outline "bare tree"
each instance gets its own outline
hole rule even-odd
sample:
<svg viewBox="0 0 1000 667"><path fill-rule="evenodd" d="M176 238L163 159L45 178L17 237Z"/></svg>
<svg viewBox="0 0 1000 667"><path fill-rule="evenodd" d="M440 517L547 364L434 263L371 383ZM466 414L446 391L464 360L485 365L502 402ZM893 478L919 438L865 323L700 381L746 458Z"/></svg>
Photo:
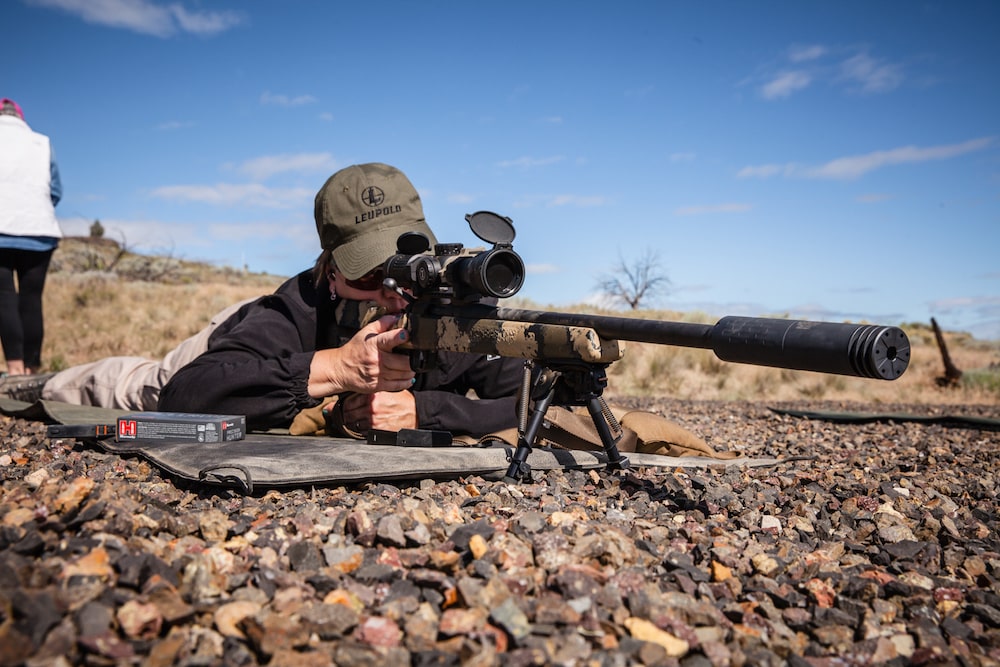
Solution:
<svg viewBox="0 0 1000 667"><path fill-rule="evenodd" d="M601 278L598 284L598 289L613 299L625 303L633 310L638 309L641 303L654 299L664 293L670 284L670 279L661 271L661 262L658 252L648 248L640 258L632 262L627 262L621 255L612 273Z"/></svg>

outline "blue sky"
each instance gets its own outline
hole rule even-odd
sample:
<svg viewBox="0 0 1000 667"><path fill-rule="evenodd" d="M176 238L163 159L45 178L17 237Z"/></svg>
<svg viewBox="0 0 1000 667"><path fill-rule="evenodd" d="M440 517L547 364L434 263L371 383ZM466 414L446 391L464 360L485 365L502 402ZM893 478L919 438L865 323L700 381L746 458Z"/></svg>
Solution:
<svg viewBox="0 0 1000 667"><path fill-rule="evenodd" d="M618 264L654 252L672 284L658 306L713 314L777 314L829 321L938 322L986 338L1000 338L1000 8L997 2L503 2L373 2L226 0L9 0L0 4L5 37L0 94L20 102L30 125L53 138L66 193L57 211L66 234L84 234L95 217L133 249L289 275L309 266L319 250L311 211L314 194L332 172L351 163L379 161L396 165L411 176L439 240L478 245L463 216L485 208L511 217L518 231L515 246L530 269L522 295L554 308L594 298L596 282Z"/></svg>

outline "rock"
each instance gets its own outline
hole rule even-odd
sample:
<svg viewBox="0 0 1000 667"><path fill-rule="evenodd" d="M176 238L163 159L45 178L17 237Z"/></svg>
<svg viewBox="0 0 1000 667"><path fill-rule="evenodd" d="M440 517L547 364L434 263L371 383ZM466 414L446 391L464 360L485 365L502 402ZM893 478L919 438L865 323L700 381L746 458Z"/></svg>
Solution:
<svg viewBox="0 0 1000 667"><path fill-rule="evenodd" d="M83 443L47 440L39 424L0 417L0 664L282 665L491 664L828 665L843 659L860 664L993 664L1000 641L1000 521L997 508L1000 432L930 423L886 422L843 424L788 417L758 405L626 397L634 407L672 415L714 443L737 443L746 456L807 456L764 468L717 464L704 468L534 471L532 480L513 485L476 477L260 491L246 497L223 487L178 482L140 459L118 457ZM996 406L879 406L887 411L938 414L958 410L992 418ZM865 410L871 405L796 403L801 409Z"/></svg>
<svg viewBox="0 0 1000 667"><path fill-rule="evenodd" d="M490 619L497 625L502 628L518 643L524 640L531 632L531 627L527 616L517 605L512 597L508 597L499 605L490 610Z"/></svg>
<svg viewBox="0 0 1000 667"><path fill-rule="evenodd" d="M632 617L625 621L625 625L633 638L646 642L650 642L661 647L667 656L677 658L686 655L690 647L687 641L681 639L657 627L652 623L644 619Z"/></svg>
<svg viewBox="0 0 1000 667"><path fill-rule="evenodd" d="M214 611L214 624L219 633L226 637L245 638L244 632L239 628L239 624L246 618L258 613L261 609L261 604L246 600L239 600L223 604Z"/></svg>

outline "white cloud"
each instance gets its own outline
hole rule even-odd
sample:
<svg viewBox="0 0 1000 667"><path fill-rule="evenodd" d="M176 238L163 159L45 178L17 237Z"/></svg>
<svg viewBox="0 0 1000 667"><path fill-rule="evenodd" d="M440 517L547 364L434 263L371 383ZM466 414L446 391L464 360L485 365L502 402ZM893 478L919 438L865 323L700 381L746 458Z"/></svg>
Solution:
<svg viewBox="0 0 1000 667"><path fill-rule="evenodd" d="M837 158L819 166L809 167L794 163L754 165L742 168L737 174L737 178L767 178L780 174L790 177L825 180L853 180L871 171L887 166L947 159L984 149L994 143L994 137L982 137L961 143L927 147L907 146L859 155Z"/></svg>
<svg viewBox="0 0 1000 667"><path fill-rule="evenodd" d="M162 251L166 254L179 257L180 253L174 252L179 238L187 244L191 238L201 238L203 230L199 225L185 222L170 222L142 219L99 218L105 230L105 236L120 242L132 251L141 252ZM64 234L68 236L89 236L90 227L94 220L80 217L60 218L59 222Z"/></svg>
<svg viewBox="0 0 1000 667"><path fill-rule="evenodd" d="M338 166L336 160L328 153L305 153L301 154L285 154L259 157L248 160L235 167L237 171L256 181L263 181L277 174L289 172L314 173L331 173L336 170Z"/></svg>
<svg viewBox="0 0 1000 667"><path fill-rule="evenodd" d="M534 264L528 264L524 267L527 274L534 275L558 273L560 270L555 264L549 264L538 263Z"/></svg>
<svg viewBox="0 0 1000 667"><path fill-rule="evenodd" d="M936 315L943 325L948 328L947 324L943 315L947 317L947 321L956 322L966 322L957 326L972 333L976 338L994 340L1000 340L1000 296L977 296L973 297L959 297L929 301L928 306L932 314Z"/></svg>
<svg viewBox="0 0 1000 667"><path fill-rule="evenodd" d="M776 62L763 66L759 72L744 81L755 81L762 98L766 100L778 100L786 98L815 84L826 83L856 92L867 93L884 93L894 90L902 84L905 78L902 65L871 56L867 51L857 47L842 47L814 44L791 46Z"/></svg>
<svg viewBox="0 0 1000 667"><path fill-rule="evenodd" d="M563 156L553 156L541 158L536 158L528 156L523 156L517 159L501 161L496 165L502 168L516 167L525 168L544 166L557 163L565 159Z"/></svg>
<svg viewBox="0 0 1000 667"><path fill-rule="evenodd" d="M907 146L884 151L878 151L861 155L838 158L818 167L808 169L805 174L807 178L842 180L851 180L871 171L886 166L946 159L983 149L993 142L993 137L984 137L957 144L927 147Z"/></svg>
<svg viewBox="0 0 1000 667"><path fill-rule="evenodd" d="M155 197L171 200L203 203L222 206L256 206L268 208L287 208L306 207L315 194L314 190L303 188L270 188L260 184L231 184L221 183L214 185L186 185L164 186L153 189L150 194Z"/></svg>
<svg viewBox="0 0 1000 667"><path fill-rule="evenodd" d="M746 212L752 209L752 205L744 203L723 203L725 204L701 205L696 205L681 207L674 210L674 215L683 216L722 213L741 213Z"/></svg>
<svg viewBox="0 0 1000 667"><path fill-rule="evenodd" d="M166 5L159 5L149 0L26 0L31 5L60 10L76 16L89 23L167 38L181 31L201 35L210 35L222 32L243 23L242 14L232 11L189 11L182 4L174 2Z"/></svg>
<svg viewBox="0 0 1000 667"><path fill-rule="evenodd" d="M887 92L894 89L900 85L904 78L901 66L873 58L865 53L859 53L841 63L841 78L859 85L863 93L878 93Z"/></svg>
<svg viewBox="0 0 1000 667"><path fill-rule="evenodd" d="M304 242L304 246L311 250L316 241L315 228L312 224L291 224L287 221L263 222L243 222L237 223L223 222L211 223L206 226L212 238L229 239L250 237L257 240L268 239L287 239Z"/></svg>
<svg viewBox="0 0 1000 667"><path fill-rule="evenodd" d="M828 51L827 47L820 45L797 45L789 48L788 56L790 61L795 63L815 60L825 55Z"/></svg>
<svg viewBox="0 0 1000 667"><path fill-rule="evenodd" d="M959 310L972 309L982 310L995 315L1000 315L1000 296L988 296L984 297L956 297L931 301L928 305L932 311L948 314Z"/></svg>
<svg viewBox="0 0 1000 667"><path fill-rule="evenodd" d="M171 3L169 7L181 29L186 32L204 35L208 35L222 32L240 23L242 19L234 12L209 12L199 11L189 12L181 5Z"/></svg>
<svg viewBox="0 0 1000 667"><path fill-rule="evenodd" d="M792 165L764 164L762 165L753 165L742 168L737 174L737 178L757 178L766 179L795 167Z"/></svg>
<svg viewBox="0 0 1000 667"><path fill-rule="evenodd" d="M670 162L674 163L683 162L690 162L696 160L696 153L690 152L677 152L670 155L669 158Z"/></svg>
<svg viewBox="0 0 1000 667"><path fill-rule="evenodd" d="M777 99L787 97L799 90L806 88L812 82L812 77L807 72L799 70L787 71L779 73L770 81L761 86L760 93L766 99Z"/></svg>
<svg viewBox="0 0 1000 667"><path fill-rule="evenodd" d="M132 252L161 254L178 259L200 260L222 265L236 260L229 252L219 254L220 241L246 248L250 251L249 263L254 270L261 270L264 265L270 270L286 274L306 267L318 249L314 225L300 223L299 219L266 222L244 221L238 223L228 222L191 222L184 220L102 218L106 237L119 241ZM73 217L58 220L63 231L67 236L88 236L93 219ZM302 267L296 266L295 256L305 260Z"/></svg>
<svg viewBox="0 0 1000 667"><path fill-rule="evenodd" d="M308 94L292 97L282 94L273 94L266 90L260 97L260 103L264 105L272 105L286 107L295 107L313 103L317 101L316 98Z"/></svg>

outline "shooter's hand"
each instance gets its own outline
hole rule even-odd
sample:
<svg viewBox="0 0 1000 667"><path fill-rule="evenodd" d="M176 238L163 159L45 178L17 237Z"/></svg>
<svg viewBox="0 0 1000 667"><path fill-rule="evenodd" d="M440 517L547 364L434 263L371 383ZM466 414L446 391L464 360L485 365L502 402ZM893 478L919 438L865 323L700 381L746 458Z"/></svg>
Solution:
<svg viewBox="0 0 1000 667"><path fill-rule="evenodd" d="M395 347L407 340L407 331L393 328L399 317L391 315L381 318L363 328L342 347L316 351L312 360L308 382L308 392L310 396L320 398L347 392L370 394L377 392L399 392L412 386L415 374L411 368L408 355L394 352Z"/></svg>
<svg viewBox="0 0 1000 667"><path fill-rule="evenodd" d="M408 391L400 392L379 392L369 395L354 394L346 398L343 405L343 421L346 426L355 432L363 433L372 428L391 431L398 431L402 429L413 429L419 427L414 395Z"/></svg>

